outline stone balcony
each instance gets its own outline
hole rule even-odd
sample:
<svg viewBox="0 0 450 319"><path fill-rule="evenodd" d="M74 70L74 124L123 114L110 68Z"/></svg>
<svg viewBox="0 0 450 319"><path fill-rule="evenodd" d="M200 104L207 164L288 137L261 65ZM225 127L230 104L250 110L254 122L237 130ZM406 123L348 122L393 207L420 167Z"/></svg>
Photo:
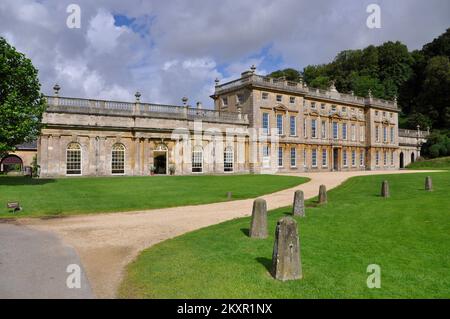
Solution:
<svg viewBox="0 0 450 319"><path fill-rule="evenodd" d="M304 95L307 97L316 98L337 103L347 103L362 106L368 106L377 107L394 111L399 111L396 101L391 101L370 97L362 97L351 94L340 93L335 90L324 90L316 88L307 87L303 82L296 82L263 76L250 72L244 72L241 78L220 85L216 85L215 90L215 94L217 95L250 85L256 87L264 89L272 89L287 93L291 93Z"/></svg>
<svg viewBox="0 0 450 319"><path fill-rule="evenodd" d="M192 121L199 120L210 122L214 122L249 125L248 115L235 112L222 112L208 109L196 108L185 106L170 105L135 102L136 103L129 102L113 101L90 99L75 98L52 96L47 96L48 107L46 112L51 113L70 113L79 114L134 117L175 119Z"/></svg>

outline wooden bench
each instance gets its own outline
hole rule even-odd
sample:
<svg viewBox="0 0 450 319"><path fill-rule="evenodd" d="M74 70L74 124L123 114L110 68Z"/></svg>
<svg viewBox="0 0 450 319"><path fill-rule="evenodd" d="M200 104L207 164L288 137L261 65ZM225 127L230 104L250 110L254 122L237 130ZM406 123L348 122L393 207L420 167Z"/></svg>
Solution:
<svg viewBox="0 0 450 319"><path fill-rule="evenodd" d="M13 210L13 212L17 212L22 210L22 207L21 207L19 202L7 202L7 208L11 210Z"/></svg>

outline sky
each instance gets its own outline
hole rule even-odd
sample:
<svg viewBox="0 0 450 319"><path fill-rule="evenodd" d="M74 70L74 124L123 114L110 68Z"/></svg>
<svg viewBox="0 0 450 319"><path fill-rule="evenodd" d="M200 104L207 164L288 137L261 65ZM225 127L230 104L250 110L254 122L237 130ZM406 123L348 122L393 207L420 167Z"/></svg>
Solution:
<svg viewBox="0 0 450 319"><path fill-rule="evenodd" d="M38 71L43 93L51 96L55 82L61 86L60 96L133 101L135 92L141 91L141 101L152 103L180 104L184 95L192 106L199 100L207 107L214 104L210 96L214 90L214 81L217 77L221 83L237 78L253 64L257 67L257 73L264 75L281 68L292 67L300 70L307 65L329 63L341 50L363 48L367 45L399 40L407 45L410 50L419 49L450 27L450 0L316 0L312 1L296 0L158 0L154 1L134 0L0 0L0 35L31 59ZM369 4L378 4L380 9L380 28L368 28L366 21L373 12L366 12ZM80 28L68 28L67 21L73 11L66 11L71 3L80 7Z"/></svg>

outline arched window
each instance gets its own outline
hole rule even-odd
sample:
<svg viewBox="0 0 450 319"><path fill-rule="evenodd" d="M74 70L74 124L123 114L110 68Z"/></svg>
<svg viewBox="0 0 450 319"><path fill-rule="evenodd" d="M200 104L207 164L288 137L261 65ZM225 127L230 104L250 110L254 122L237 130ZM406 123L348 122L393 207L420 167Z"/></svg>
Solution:
<svg viewBox="0 0 450 319"><path fill-rule="evenodd" d="M125 173L124 169L125 157L125 148L123 144L114 144L112 148L112 156L111 160L112 160L111 164L112 170L112 174L123 174Z"/></svg>
<svg viewBox="0 0 450 319"><path fill-rule="evenodd" d="M202 172L203 164L203 150L201 146L195 146L192 153L192 172L195 173L200 173Z"/></svg>
<svg viewBox="0 0 450 319"><path fill-rule="evenodd" d="M233 153L233 148L230 146L229 146L225 148L224 153L224 172L233 172L233 158L234 160Z"/></svg>
<svg viewBox="0 0 450 319"><path fill-rule="evenodd" d="M77 143L70 143L67 148L66 151L66 174L69 175L80 175L82 174L81 169L81 148L79 144Z"/></svg>

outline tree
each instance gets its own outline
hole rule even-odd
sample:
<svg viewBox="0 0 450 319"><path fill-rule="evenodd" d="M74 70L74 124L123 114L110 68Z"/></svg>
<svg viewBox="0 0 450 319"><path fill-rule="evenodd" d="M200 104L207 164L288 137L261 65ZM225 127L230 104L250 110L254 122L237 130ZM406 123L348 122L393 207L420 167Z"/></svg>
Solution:
<svg viewBox="0 0 450 319"><path fill-rule="evenodd" d="M301 74L300 72L296 70L291 68L286 68L288 69L280 70L270 73L272 74L268 75L271 77L277 78L284 77L289 81L293 81L298 82L301 78Z"/></svg>
<svg viewBox="0 0 450 319"><path fill-rule="evenodd" d="M24 142L36 139L40 132L42 115L45 109L46 104L44 96L40 92L40 84L38 78L38 72L29 59L24 54L17 52L15 48L8 44L4 38L0 37L0 154L14 150L15 146Z"/></svg>

